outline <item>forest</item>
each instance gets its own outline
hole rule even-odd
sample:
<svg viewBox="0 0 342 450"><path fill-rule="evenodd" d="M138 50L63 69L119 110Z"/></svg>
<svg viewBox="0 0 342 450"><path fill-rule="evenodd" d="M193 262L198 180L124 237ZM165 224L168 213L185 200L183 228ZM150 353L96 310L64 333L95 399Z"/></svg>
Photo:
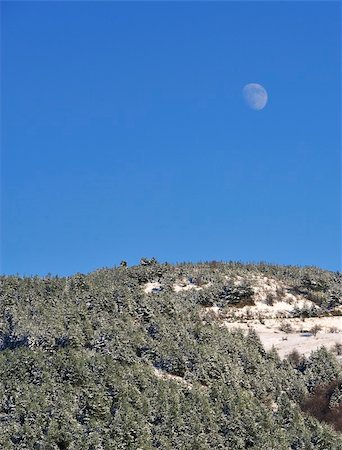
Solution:
<svg viewBox="0 0 342 450"><path fill-rule="evenodd" d="M181 263L177 264L159 263L154 259L142 258L140 264L130 267L123 261L119 267L99 269L92 273L61 277L50 275L44 277L0 276L0 448L6 450L210 450L310 450L342 450L342 366L335 353L323 347L314 351L307 357L293 353L282 360L275 349L265 351L256 332L228 331L216 315L203 313L207 307L214 306L224 311L232 307L253 304L253 277L262 275L284 282L294 291L313 301L324 315L336 314L342 303L340 273L322 270L318 268L223 262ZM197 288L174 290L184 280ZM237 286L233 281L237 276L245 280ZM150 283L152 287L148 292L145 287Z"/></svg>

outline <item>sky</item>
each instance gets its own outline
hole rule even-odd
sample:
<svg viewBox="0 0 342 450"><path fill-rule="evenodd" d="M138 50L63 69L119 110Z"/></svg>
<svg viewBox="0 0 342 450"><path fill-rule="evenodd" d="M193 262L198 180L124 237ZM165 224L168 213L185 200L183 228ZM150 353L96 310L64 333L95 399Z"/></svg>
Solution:
<svg viewBox="0 0 342 450"><path fill-rule="evenodd" d="M27 275L70 275L77 272L87 273L101 267L113 267L125 259L129 265L138 264L141 257L155 257L162 262L235 261L317 266L331 270L341 270L340 52L340 2L6 2L1 2L2 35L1 40L1 273ZM268 92L268 102L264 109L254 110L244 101L243 88L247 83L260 83Z"/></svg>

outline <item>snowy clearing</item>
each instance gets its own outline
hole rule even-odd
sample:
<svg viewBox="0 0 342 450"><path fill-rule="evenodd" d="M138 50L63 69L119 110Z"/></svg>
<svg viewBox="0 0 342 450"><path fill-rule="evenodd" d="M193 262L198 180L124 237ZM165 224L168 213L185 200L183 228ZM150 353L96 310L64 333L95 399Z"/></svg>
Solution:
<svg viewBox="0 0 342 450"><path fill-rule="evenodd" d="M292 318L283 320L275 319L264 319L262 324L259 320L254 319L242 322L235 322L223 321L224 325L230 330L239 329L246 331L254 329L260 338L265 350L269 350L274 346L278 352L280 357L284 358L295 349L301 354L308 356L312 351L324 346L330 350L337 344L342 344L342 316L327 317L309 318L304 320L297 318ZM279 328L284 328L284 324L288 324L290 332L281 331ZM316 335L312 331L315 325L320 328Z"/></svg>

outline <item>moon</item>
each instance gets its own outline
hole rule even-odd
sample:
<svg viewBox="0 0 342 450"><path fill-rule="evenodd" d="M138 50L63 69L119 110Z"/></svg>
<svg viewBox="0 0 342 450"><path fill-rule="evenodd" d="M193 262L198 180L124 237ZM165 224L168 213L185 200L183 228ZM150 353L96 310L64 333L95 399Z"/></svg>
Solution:
<svg viewBox="0 0 342 450"><path fill-rule="evenodd" d="M250 83L245 85L243 89L243 95L246 102L249 107L254 110L262 110L266 106L268 99L268 95L266 89L261 85L257 83Z"/></svg>

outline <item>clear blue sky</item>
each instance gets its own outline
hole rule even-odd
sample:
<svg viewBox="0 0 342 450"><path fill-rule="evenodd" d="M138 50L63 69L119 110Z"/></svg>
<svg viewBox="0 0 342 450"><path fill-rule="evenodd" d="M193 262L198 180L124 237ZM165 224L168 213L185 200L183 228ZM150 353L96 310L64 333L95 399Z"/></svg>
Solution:
<svg viewBox="0 0 342 450"><path fill-rule="evenodd" d="M216 260L264 261L283 264L315 265L334 270L340 269L340 122L340 18L338 2L134 2L2 2L2 273L39 274L53 273L61 275L91 271L100 267L118 265L122 258L135 265L143 255L170 262ZM268 90L269 101L265 109L256 112L243 103L242 88L249 82L260 83Z"/></svg>

